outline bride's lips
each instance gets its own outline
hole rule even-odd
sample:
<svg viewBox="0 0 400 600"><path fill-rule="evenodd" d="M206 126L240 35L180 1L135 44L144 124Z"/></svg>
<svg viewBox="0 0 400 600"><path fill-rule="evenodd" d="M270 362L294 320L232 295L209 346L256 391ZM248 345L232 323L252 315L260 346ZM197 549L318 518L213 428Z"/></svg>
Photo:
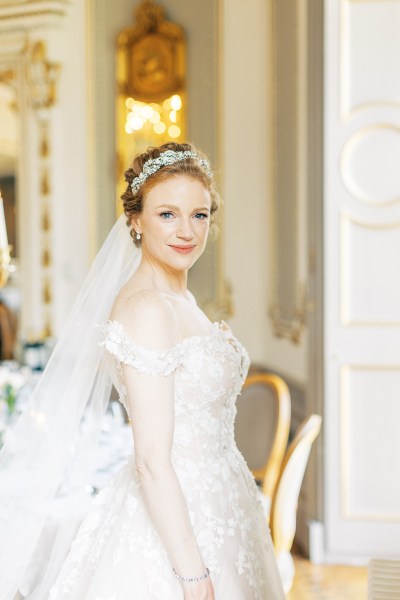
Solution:
<svg viewBox="0 0 400 600"><path fill-rule="evenodd" d="M170 245L171 248L179 253L183 254L187 254L191 252L195 247L195 245Z"/></svg>

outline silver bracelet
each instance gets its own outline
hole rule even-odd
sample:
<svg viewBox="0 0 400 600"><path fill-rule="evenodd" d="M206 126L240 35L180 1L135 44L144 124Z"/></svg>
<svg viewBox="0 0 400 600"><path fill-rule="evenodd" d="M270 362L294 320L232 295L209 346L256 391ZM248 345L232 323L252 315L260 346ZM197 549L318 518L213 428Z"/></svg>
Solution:
<svg viewBox="0 0 400 600"><path fill-rule="evenodd" d="M187 583L196 582L200 581L207 578L210 574L210 570L206 567L206 571L201 575L196 577L185 577L180 575L176 572L175 568L173 568L173 572L175 576L179 579L179 581Z"/></svg>

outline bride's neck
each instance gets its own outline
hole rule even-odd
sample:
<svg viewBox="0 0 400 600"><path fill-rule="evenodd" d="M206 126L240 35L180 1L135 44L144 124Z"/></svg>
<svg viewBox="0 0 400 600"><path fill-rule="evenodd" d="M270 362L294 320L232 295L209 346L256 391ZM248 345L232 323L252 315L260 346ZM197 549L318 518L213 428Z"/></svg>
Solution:
<svg viewBox="0 0 400 600"><path fill-rule="evenodd" d="M144 259L137 271L153 288L158 290L161 292L173 295L187 297L188 294L187 287L188 270L175 270L163 265L149 261Z"/></svg>

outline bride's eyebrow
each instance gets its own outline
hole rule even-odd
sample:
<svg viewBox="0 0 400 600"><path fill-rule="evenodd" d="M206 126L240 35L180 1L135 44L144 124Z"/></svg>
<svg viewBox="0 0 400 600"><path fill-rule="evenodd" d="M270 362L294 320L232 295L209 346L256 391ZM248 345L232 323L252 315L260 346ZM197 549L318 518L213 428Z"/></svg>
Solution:
<svg viewBox="0 0 400 600"><path fill-rule="evenodd" d="M176 205L167 204L163 204L156 207L156 210L158 210L162 208L164 209L168 209L176 211L180 211L180 207L174 206ZM203 208L195 208L193 212L203 211L207 211L210 212L210 208L206 207L201 207Z"/></svg>
<svg viewBox="0 0 400 600"><path fill-rule="evenodd" d="M163 208L174 210L177 211L181 210L177 206L169 204L162 204L158 206L157 205L156 210Z"/></svg>

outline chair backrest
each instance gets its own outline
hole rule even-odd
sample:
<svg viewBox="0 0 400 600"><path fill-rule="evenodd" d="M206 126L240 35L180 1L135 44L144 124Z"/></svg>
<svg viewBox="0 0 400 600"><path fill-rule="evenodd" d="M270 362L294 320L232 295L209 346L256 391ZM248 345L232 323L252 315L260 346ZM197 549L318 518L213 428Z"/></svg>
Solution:
<svg viewBox="0 0 400 600"><path fill-rule="evenodd" d="M314 414L301 423L295 436L288 448L284 458L272 502L270 523L272 536L276 553L285 552L290 552L292 546L296 528L296 521L297 507L300 490L312 445L320 430L322 420L321 416Z"/></svg>
<svg viewBox="0 0 400 600"><path fill-rule="evenodd" d="M290 393L287 385L279 376L266 373L253 373L247 377L241 393L237 400L237 415L235 423L235 434L236 442L254 476L262 485L264 495L271 499L276 484L287 443L290 428L291 408Z"/></svg>

